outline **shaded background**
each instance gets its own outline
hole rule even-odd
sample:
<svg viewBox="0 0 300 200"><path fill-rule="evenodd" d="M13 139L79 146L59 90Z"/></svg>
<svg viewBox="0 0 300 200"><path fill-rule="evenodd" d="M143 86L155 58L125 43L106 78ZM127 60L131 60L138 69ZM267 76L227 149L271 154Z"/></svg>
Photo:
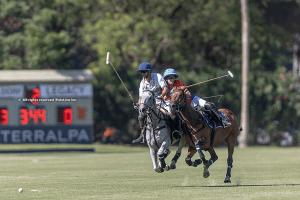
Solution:
<svg viewBox="0 0 300 200"><path fill-rule="evenodd" d="M110 52L111 60L136 102L138 98L138 89L141 76L136 70L141 62L150 62L153 67L153 72L162 74L167 67L176 69L180 80L188 85L224 75L230 70L235 75L234 79L227 77L189 88L191 92L201 97L224 95L219 101L215 98L205 99L216 104L219 109L223 107L233 110L240 122L241 102L241 6L239 0L195 0L187 2L182 0L170 0L166 1L152 0L141 1L137 0L57 0L53 1L43 0L0 0L0 70L51 69L91 69L96 77L94 83L94 141L104 143L129 143L139 135L137 117L138 113L133 109L131 100L112 68L105 64L106 53ZM249 126L248 145L265 145L298 146L299 142L300 91L299 84L299 63L300 51L297 47L300 43L300 0L254 0L249 2L250 30L249 107Z"/></svg>

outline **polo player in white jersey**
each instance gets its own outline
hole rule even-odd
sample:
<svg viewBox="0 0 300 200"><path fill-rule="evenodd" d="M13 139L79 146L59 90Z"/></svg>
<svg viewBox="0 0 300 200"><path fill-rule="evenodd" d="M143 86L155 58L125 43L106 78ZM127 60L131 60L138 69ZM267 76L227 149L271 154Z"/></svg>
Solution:
<svg viewBox="0 0 300 200"><path fill-rule="evenodd" d="M155 97L156 101L156 104L159 105L164 108L170 113L170 105L163 100L163 99L167 99L166 96L169 92L168 87L168 85L162 75L158 73L151 73L152 71L152 66L147 62L145 62L140 64L138 72L141 72L143 78L140 83L139 92L139 99L137 104L134 104L134 108L137 109L141 102L141 96L144 90L156 88L154 92ZM142 142L144 141L144 135L141 133L138 139L134 140L133 143ZM140 127L143 128L144 120L139 119Z"/></svg>

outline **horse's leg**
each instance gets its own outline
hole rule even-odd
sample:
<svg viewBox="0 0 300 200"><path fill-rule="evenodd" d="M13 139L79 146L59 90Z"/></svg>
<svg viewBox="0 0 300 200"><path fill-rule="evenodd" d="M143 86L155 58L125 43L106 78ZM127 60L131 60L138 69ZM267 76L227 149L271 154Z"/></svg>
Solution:
<svg viewBox="0 0 300 200"><path fill-rule="evenodd" d="M208 169L218 158L218 156L216 154L214 149L212 148L211 148L207 151L210 153L211 157L207 163L204 163L204 164Z"/></svg>
<svg viewBox="0 0 300 200"><path fill-rule="evenodd" d="M197 150L201 160L204 162L202 163L207 163L208 161L206 160L204 155L201 149L201 144L200 140L196 140L195 142L195 146ZM202 166L204 167L203 176L204 178L208 178L210 175L210 174L207 167L205 166L207 165Z"/></svg>
<svg viewBox="0 0 300 200"><path fill-rule="evenodd" d="M226 183L231 183L231 179L230 181L231 175L231 170L233 166L232 163L233 163L233 159L232 157L234 150L234 144L232 145L231 143L227 143L228 147L228 156L227 163L228 165L227 170L226 177L224 181Z"/></svg>
<svg viewBox="0 0 300 200"><path fill-rule="evenodd" d="M174 156L171 163L170 168L171 169L176 169L176 165L177 161L179 158L181 154L181 151L186 142L185 137L182 137L179 142L179 145L175 155Z"/></svg>
<svg viewBox="0 0 300 200"><path fill-rule="evenodd" d="M185 159L185 163L186 161L187 165L196 167L198 165L202 163L203 162L199 159L194 162L191 159L197 151L191 138L189 135L186 135L185 140L186 138L186 142L189 146L188 150L188 154L186 158Z"/></svg>
<svg viewBox="0 0 300 200"><path fill-rule="evenodd" d="M160 166L159 168L161 168L163 172L163 168L165 168L167 170L171 169L170 168L167 164L166 166L165 159L168 155L166 152L166 150L170 147L171 143L169 138L167 137L162 143L162 144L158 151L159 160Z"/></svg>
<svg viewBox="0 0 300 200"><path fill-rule="evenodd" d="M153 165L154 170L159 173L161 172L158 168L157 157L157 153L154 149L153 147L149 146L151 159L152 159Z"/></svg>

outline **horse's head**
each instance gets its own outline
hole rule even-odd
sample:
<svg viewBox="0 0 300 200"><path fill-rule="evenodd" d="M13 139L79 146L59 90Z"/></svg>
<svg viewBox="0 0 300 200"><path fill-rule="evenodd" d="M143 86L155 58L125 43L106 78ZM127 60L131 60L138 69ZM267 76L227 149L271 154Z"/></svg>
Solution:
<svg viewBox="0 0 300 200"><path fill-rule="evenodd" d="M148 111L152 110L152 108L156 105L155 96L153 90L144 90L142 94L141 101L141 103L139 107L139 117L144 118L146 116L147 112Z"/></svg>
<svg viewBox="0 0 300 200"><path fill-rule="evenodd" d="M187 87L184 87L180 88L173 88L173 91L171 95L171 103L170 101L171 111L172 113L176 113L174 112L184 106L187 100L187 99L186 95L184 91L186 88Z"/></svg>

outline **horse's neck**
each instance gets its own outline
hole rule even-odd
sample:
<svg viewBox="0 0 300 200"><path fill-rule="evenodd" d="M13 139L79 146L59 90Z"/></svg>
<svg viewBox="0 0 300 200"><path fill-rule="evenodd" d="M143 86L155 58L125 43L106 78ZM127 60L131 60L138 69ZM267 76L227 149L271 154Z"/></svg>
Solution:
<svg viewBox="0 0 300 200"><path fill-rule="evenodd" d="M150 115L153 120L153 122L152 122L154 126L156 126L158 122L159 118L159 115L158 110L156 106L157 105L153 106L152 111L150 114Z"/></svg>
<svg viewBox="0 0 300 200"><path fill-rule="evenodd" d="M198 123L199 119L199 115L197 111L193 109L193 107L187 102L181 111L182 114L187 120L189 122L192 124Z"/></svg>

